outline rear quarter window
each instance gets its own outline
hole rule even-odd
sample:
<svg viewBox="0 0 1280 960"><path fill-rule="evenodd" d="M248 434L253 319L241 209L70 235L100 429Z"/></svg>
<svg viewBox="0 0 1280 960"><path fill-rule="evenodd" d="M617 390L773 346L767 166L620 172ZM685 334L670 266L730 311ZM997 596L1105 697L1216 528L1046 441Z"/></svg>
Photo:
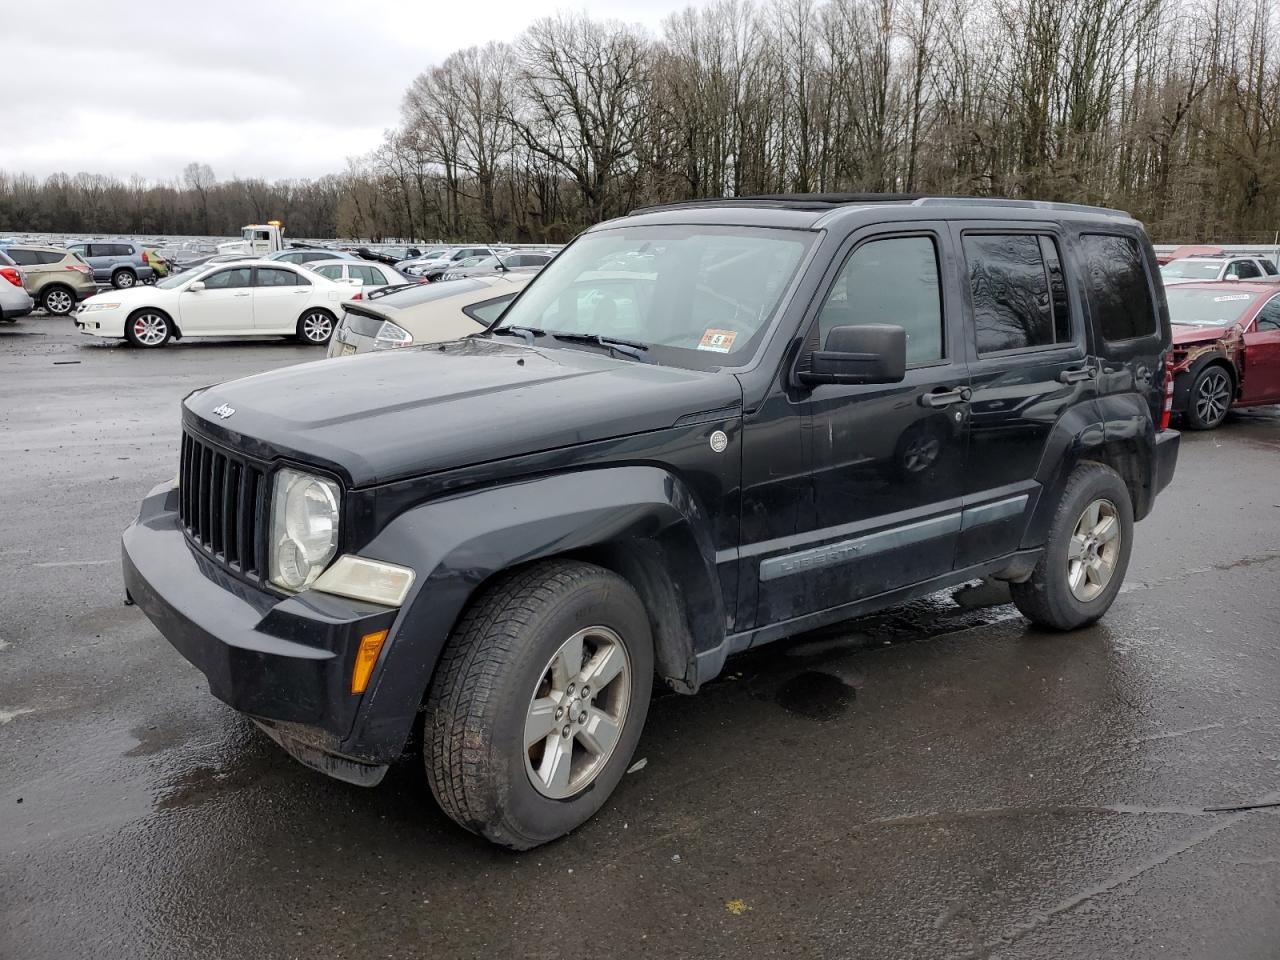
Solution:
<svg viewBox="0 0 1280 960"><path fill-rule="evenodd" d="M1084 234L1080 238L1090 310L1097 331L1105 341L1118 342L1146 337L1158 333L1158 321L1142 252L1136 240L1130 237L1098 234Z"/></svg>

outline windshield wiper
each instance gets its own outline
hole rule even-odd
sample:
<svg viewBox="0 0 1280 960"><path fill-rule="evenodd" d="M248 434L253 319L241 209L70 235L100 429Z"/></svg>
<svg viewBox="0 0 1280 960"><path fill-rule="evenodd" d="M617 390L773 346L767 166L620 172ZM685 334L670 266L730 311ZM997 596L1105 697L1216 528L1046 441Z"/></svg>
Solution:
<svg viewBox="0 0 1280 960"><path fill-rule="evenodd" d="M554 339L570 342L588 343L606 348L633 359L648 362L655 362L643 356L649 349L648 345L641 342L589 333L573 333L552 331L551 335Z"/></svg>
<svg viewBox="0 0 1280 960"><path fill-rule="evenodd" d="M493 329L489 332L493 335L499 335L516 336L524 339L526 343L533 345L535 337L545 335L546 331L539 328L526 327L520 326L504 326Z"/></svg>

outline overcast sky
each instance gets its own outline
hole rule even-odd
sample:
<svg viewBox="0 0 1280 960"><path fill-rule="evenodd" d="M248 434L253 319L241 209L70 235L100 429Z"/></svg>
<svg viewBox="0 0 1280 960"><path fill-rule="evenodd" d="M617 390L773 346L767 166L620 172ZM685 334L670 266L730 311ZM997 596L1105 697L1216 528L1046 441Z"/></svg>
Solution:
<svg viewBox="0 0 1280 960"><path fill-rule="evenodd" d="M384 130L396 124L402 93L416 75L457 49L494 40L510 41L533 19L577 6L554 0L393 0L379 3L323 0L219 0L215 3L85 3L80 0L2 0L0 63L7 81L0 127L0 170L36 174L90 172L173 180L191 160L208 163L219 177L312 177L343 169L346 157L364 154L377 145ZM590 0L591 15L643 24L655 32L666 14L699 0Z"/></svg>

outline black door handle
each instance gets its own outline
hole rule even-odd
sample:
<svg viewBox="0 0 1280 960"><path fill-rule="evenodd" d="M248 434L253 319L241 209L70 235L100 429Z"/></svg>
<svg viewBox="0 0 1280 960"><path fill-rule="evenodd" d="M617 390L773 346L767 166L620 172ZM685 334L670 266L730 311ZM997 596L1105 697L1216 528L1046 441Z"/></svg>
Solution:
<svg viewBox="0 0 1280 960"><path fill-rule="evenodd" d="M1092 379L1096 376L1096 369L1092 367L1085 367L1079 369L1069 370L1065 370L1059 373L1058 377L1059 381L1065 384L1073 383L1085 380Z"/></svg>
<svg viewBox="0 0 1280 960"><path fill-rule="evenodd" d="M966 402L971 398L971 391L967 386L950 390L939 390L921 395L920 401L923 405L935 408L941 408L955 403Z"/></svg>

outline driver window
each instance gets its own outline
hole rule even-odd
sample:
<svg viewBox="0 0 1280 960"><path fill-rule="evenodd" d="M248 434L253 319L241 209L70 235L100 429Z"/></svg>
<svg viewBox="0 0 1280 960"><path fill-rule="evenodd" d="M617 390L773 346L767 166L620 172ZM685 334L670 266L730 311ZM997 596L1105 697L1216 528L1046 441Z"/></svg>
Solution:
<svg viewBox="0 0 1280 960"><path fill-rule="evenodd" d="M219 289L246 288L251 285L251 267L239 267L220 271L203 278L206 289Z"/></svg>
<svg viewBox="0 0 1280 960"><path fill-rule="evenodd" d="M859 246L852 254L834 283L818 318L820 345L825 345L828 333L836 326L882 324L901 326L907 333L907 360L909 365L926 364L944 359L943 326L938 263L934 241L928 237L907 237L870 241Z"/></svg>
<svg viewBox="0 0 1280 960"><path fill-rule="evenodd" d="M1259 332L1275 332L1280 331L1280 294L1271 298L1261 309L1257 315L1255 329Z"/></svg>

